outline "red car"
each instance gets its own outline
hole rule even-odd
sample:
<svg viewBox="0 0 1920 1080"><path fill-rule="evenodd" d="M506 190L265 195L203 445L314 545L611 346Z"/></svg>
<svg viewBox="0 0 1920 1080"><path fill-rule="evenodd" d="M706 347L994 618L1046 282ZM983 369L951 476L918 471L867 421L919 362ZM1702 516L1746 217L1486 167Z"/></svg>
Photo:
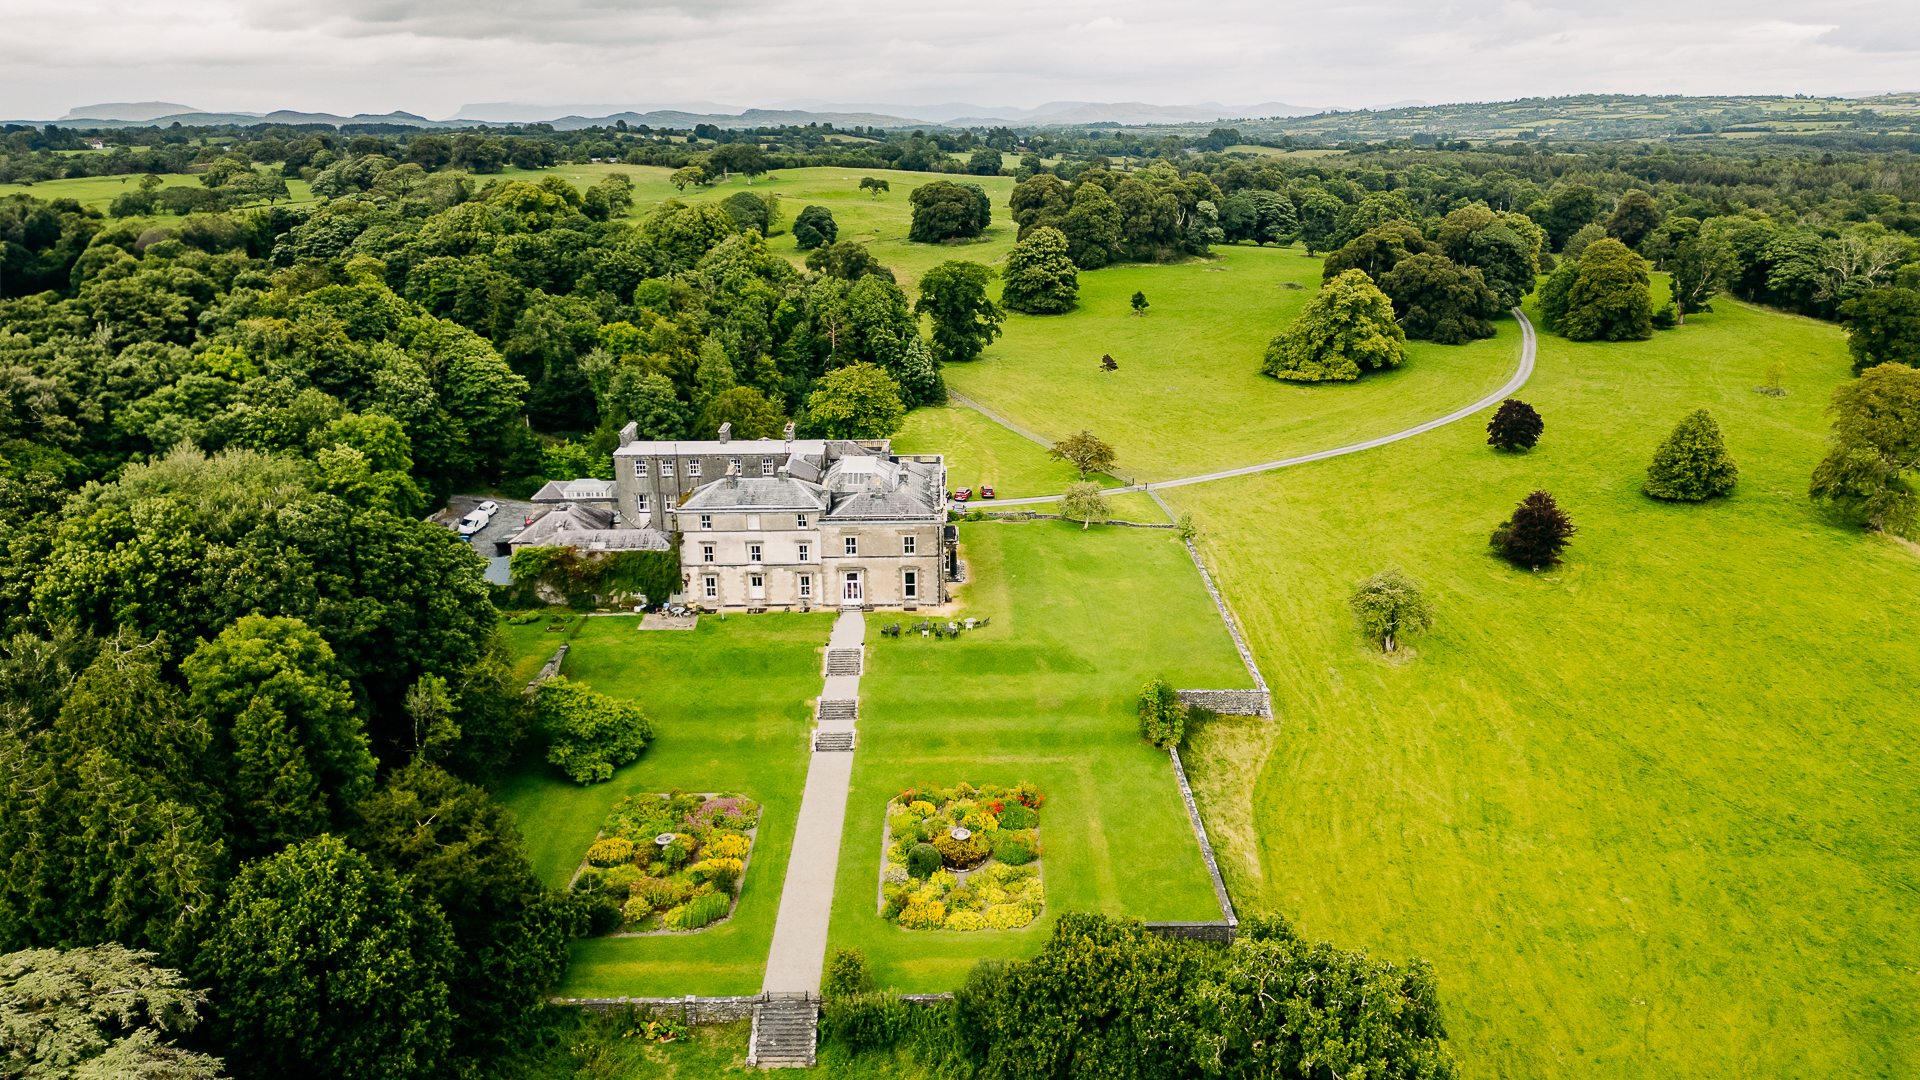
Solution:
<svg viewBox="0 0 1920 1080"><path fill-rule="evenodd" d="M980 495L982 499L995 499L995 494L993 486L983 485L980 490Z"/></svg>
<svg viewBox="0 0 1920 1080"><path fill-rule="evenodd" d="M972 490L969 488L962 488L954 493L954 500L958 502L966 502L972 497Z"/></svg>

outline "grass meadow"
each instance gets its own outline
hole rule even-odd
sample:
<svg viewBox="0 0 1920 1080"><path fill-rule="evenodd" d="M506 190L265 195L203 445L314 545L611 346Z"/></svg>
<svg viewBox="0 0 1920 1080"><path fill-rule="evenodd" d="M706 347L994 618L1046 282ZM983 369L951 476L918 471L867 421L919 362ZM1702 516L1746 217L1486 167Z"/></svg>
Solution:
<svg viewBox="0 0 1920 1080"><path fill-rule="evenodd" d="M592 996L756 993L761 985L809 755L810 701L819 694L821 660L833 615L772 613L752 617L706 618L695 631L637 631L637 617L592 617L574 634L564 673L600 691L640 702L655 725L657 736L639 761L618 770L610 782L582 787L542 762L530 762L502 788L501 798L517 817L535 870L549 887L564 887L615 799L639 792L738 790L762 802L765 808L736 914L727 923L690 935L584 939L575 943L563 996ZM511 640L517 649L532 648L534 668L553 652L553 642L522 634Z"/></svg>
<svg viewBox="0 0 1920 1080"><path fill-rule="evenodd" d="M836 890L830 947L860 947L882 986L913 992L951 989L980 957L1019 957L1036 951L1060 911L1087 910L1175 921L1221 917L1166 755L1141 740L1135 715L1138 687L1156 672L1180 687L1243 687L1251 681L1184 548L1169 532L1037 521L1023 524L967 523L960 534L971 581L959 590L960 615L989 616L991 625L953 640L879 637L877 629L898 616L870 614L859 740ZM907 931L887 923L877 913L884 803L906 786L1035 782L1048 795L1041 826L1048 912L1024 930L1003 932Z"/></svg>
<svg viewBox="0 0 1920 1080"><path fill-rule="evenodd" d="M1041 436L1058 439L1086 427L1117 448L1116 474L1148 482L1293 456L1386 434L1450 411L1500 386L1518 365L1519 331L1512 319L1498 322L1499 336L1458 348L1413 342L1405 366L1351 383L1302 387L1261 375L1260 363L1268 343L1300 310L1320 284L1320 260L1307 258L1302 248L1219 246L1214 259L1167 266L1125 266L1080 273L1079 307L1058 316L1009 315L1003 335L980 360L945 368L948 386ZM1145 317L1133 316L1129 300L1139 290L1151 304ZM1112 373L1099 370L1102 355L1112 354L1120 368Z"/></svg>
<svg viewBox="0 0 1920 1080"><path fill-rule="evenodd" d="M1484 445L1484 416L1360 455L1164 493L1204 526L1203 550L1244 625L1275 696L1276 726L1223 723L1197 733L1189 760L1238 905L1287 913L1306 933L1395 958L1423 956L1436 962L1454 1043L1468 1075L1527 1077L1911 1076L1920 1041L1912 1022L1920 856L1914 677L1920 666L1920 565L1912 548L1829 520L1805 499L1807 476L1822 452L1828 392L1850 373L1841 332L1833 326L1722 301L1648 342L1581 345L1543 334L1537 374L1519 394L1546 418L1540 446L1507 456ZM1652 450L1685 412L1704 405L1718 418L1742 475L1731 497L1701 505L1660 504L1639 490ZM1355 581L1392 564L1424 581L1438 604L1438 625L1397 662L1384 659L1356 631L1343 602ZM1529 573L1491 557L1485 537L1523 495L1550 489L1580 527L1563 565ZM1787 365L1784 399L1752 392L1774 360Z"/></svg>

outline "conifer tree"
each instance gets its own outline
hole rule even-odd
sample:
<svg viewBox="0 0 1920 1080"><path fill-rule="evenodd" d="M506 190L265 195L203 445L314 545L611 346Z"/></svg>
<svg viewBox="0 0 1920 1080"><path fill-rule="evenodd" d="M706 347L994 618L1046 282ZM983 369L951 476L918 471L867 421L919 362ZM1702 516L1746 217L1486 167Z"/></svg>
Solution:
<svg viewBox="0 0 1920 1080"><path fill-rule="evenodd" d="M1654 497L1673 500L1697 501L1731 492L1739 475L1737 466L1726 450L1721 431L1707 410L1699 409L1683 418L1657 450L1647 471L1646 492Z"/></svg>

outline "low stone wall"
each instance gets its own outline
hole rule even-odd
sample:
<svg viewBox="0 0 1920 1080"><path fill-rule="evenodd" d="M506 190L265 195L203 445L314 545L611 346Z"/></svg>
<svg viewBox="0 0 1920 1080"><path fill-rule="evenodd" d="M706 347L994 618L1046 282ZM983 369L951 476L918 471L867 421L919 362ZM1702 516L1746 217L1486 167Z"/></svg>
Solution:
<svg viewBox="0 0 1920 1080"><path fill-rule="evenodd" d="M1237 934L1237 921L1212 921L1208 922L1146 922L1145 927L1150 933L1167 938L1198 941L1230 945L1235 941Z"/></svg>
<svg viewBox="0 0 1920 1080"><path fill-rule="evenodd" d="M1183 705L1202 708L1224 715L1272 717L1270 690L1256 689L1184 689L1175 691Z"/></svg>
<svg viewBox="0 0 1920 1080"><path fill-rule="evenodd" d="M1223 916L1225 925L1229 926L1229 944L1232 939L1232 928L1237 927L1237 916L1218 866L1216 857L1196 804L1177 746L1168 747L1173 771L1193 828Z"/></svg>
<svg viewBox="0 0 1920 1080"><path fill-rule="evenodd" d="M1018 511L999 512L995 511L982 511L985 520L1010 521L1021 522L1035 520L1073 520L1058 514L1046 514ZM1104 525L1156 529L1175 529L1176 525L1169 523L1144 523L1113 519L1098 522Z"/></svg>
<svg viewBox="0 0 1920 1080"><path fill-rule="evenodd" d="M562 644L525 688L525 693L531 693L543 682L557 674L561 667L565 657L570 648L570 644Z"/></svg>
<svg viewBox="0 0 1920 1080"><path fill-rule="evenodd" d="M671 1015L685 1023L696 1024L721 1023L752 1019L754 1005L763 1004L771 1000L766 994L748 996L702 997L691 995L680 997L635 997L583 999L561 998L550 999L552 1004L580 1007L603 1015L628 1008L656 1015Z"/></svg>

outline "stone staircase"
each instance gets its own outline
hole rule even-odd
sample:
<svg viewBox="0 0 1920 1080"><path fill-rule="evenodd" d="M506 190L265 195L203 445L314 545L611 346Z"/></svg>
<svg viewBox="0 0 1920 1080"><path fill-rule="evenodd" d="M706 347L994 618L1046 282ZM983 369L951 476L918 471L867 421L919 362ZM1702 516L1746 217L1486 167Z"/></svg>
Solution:
<svg viewBox="0 0 1920 1080"><path fill-rule="evenodd" d="M863 649L831 649L827 651L825 676L858 676L862 674Z"/></svg>
<svg viewBox="0 0 1920 1080"><path fill-rule="evenodd" d="M852 752L854 748L855 733L849 731L837 732L820 731L815 733L813 747L814 752Z"/></svg>
<svg viewBox="0 0 1920 1080"><path fill-rule="evenodd" d="M820 722L839 721L850 723L857 722L858 716L858 700L823 700L818 703L817 718Z"/></svg>
<svg viewBox="0 0 1920 1080"><path fill-rule="evenodd" d="M814 1066L816 1054L818 1007L811 995L802 993L789 996L769 994L769 1000L753 1007L752 1031L747 1062L749 1066L765 1069L780 1068L810 1068Z"/></svg>

